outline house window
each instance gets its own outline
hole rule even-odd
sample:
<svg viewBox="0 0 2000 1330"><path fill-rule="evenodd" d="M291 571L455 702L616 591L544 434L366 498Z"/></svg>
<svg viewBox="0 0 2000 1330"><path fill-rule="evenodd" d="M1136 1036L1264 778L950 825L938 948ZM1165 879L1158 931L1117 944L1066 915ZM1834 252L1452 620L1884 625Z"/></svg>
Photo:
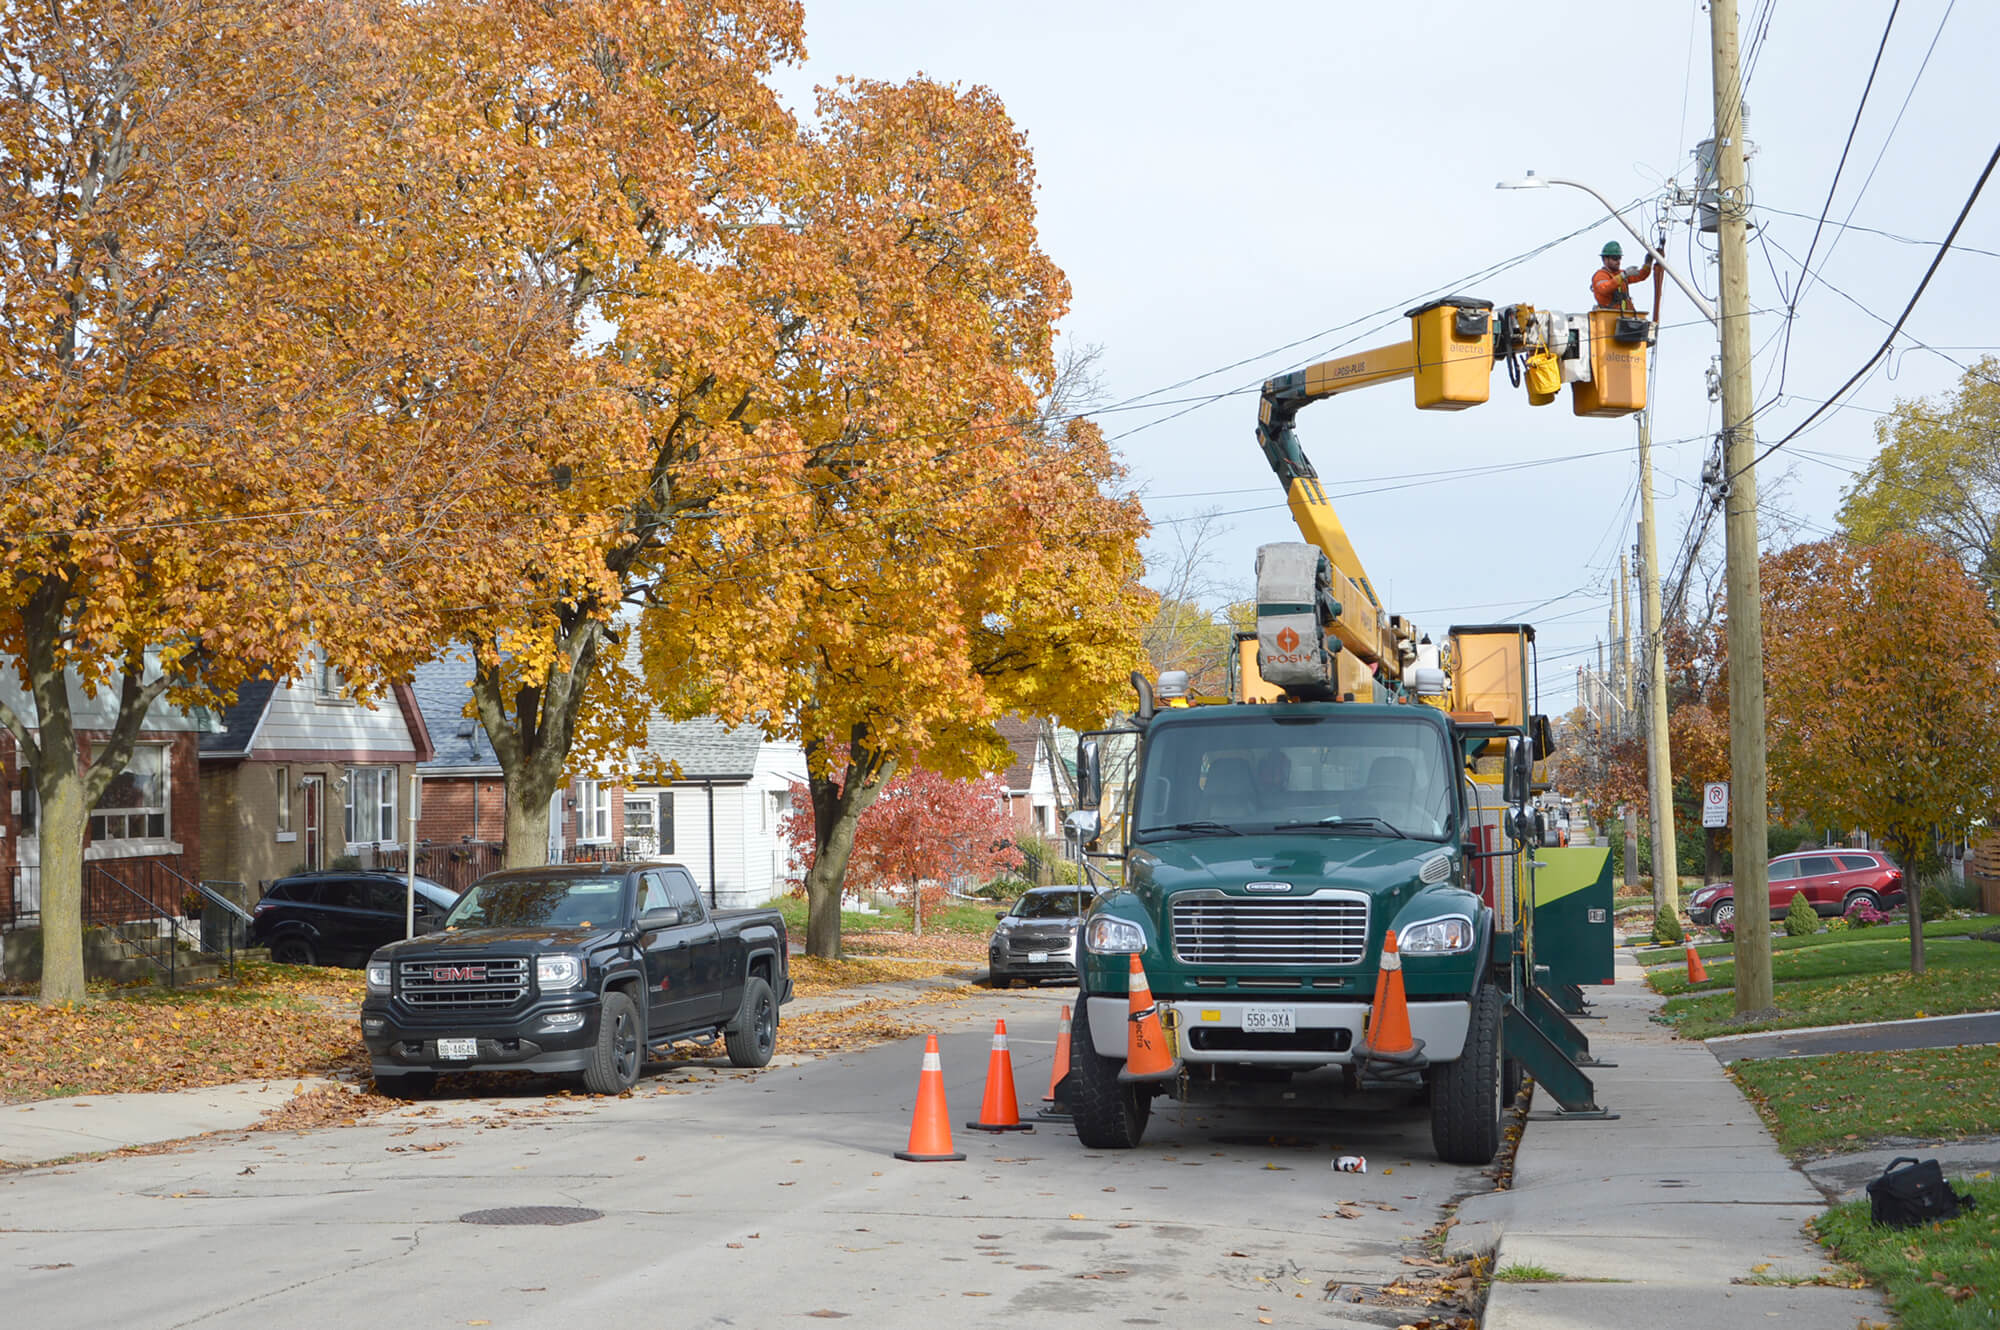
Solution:
<svg viewBox="0 0 2000 1330"><path fill-rule="evenodd" d="M340 669L330 662L323 647L314 646L311 651L310 664L310 673L314 696L321 701L345 701L346 686Z"/></svg>
<svg viewBox="0 0 2000 1330"><path fill-rule="evenodd" d="M349 767L346 774L345 840L349 843L394 843L397 838L398 819L396 770L392 767Z"/></svg>
<svg viewBox="0 0 2000 1330"><path fill-rule="evenodd" d="M574 784L577 819L577 839L579 843L607 843L611 835L611 808L609 787L595 780L577 780Z"/></svg>
<svg viewBox="0 0 2000 1330"><path fill-rule="evenodd" d="M291 788L288 767L281 765L273 768L275 803L276 814L275 819L276 832L281 837L289 836L292 832Z"/></svg>
<svg viewBox="0 0 2000 1330"><path fill-rule="evenodd" d="M112 780L98 800L90 815L90 833L93 843L120 841L165 841L168 837L168 748L164 745L142 745L135 747L125 770Z"/></svg>
<svg viewBox="0 0 2000 1330"><path fill-rule="evenodd" d="M656 804L652 798L642 797L629 797L624 800L624 845L627 856L633 858L649 858L659 853L655 822Z"/></svg>

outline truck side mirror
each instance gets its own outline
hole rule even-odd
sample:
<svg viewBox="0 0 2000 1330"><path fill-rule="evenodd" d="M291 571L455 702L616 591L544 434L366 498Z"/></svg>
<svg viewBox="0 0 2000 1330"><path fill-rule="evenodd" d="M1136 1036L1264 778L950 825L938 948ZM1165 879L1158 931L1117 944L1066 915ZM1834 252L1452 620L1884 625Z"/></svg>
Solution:
<svg viewBox="0 0 2000 1330"><path fill-rule="evenodd" d="M1076 761L1078 803L1081 809L1093 811L1098 808L1102 797L1102 780L1100 746L1097 738L1090 736L1082 736L1078 738Z"/></svg>
<svg viewBox="0 0 2000 1330"><path fill-rule="evenodd" d="M647 910L640 917L638 921L639 928L643 931L650 931L678 925L683 920L679 907L667 906Z"/></svg>
<svg viewBox="0 0 2000 1330"><path fill-rule="evenodd" d="M1534 752L1532 742L1526 738L1515 735L1507 740L1506 764L1503 781L1503 797L1509 805L1518 807L1527 804L1532 796Z"/></svg>

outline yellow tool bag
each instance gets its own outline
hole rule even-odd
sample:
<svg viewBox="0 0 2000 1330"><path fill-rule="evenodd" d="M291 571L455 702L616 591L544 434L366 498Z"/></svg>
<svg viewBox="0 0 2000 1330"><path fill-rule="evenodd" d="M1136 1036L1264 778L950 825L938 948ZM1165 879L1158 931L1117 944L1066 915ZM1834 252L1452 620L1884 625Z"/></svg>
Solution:
<svg viewBox="0 0 2000 1330"><path fill-rule="evenodd" d="M1558 394L1561 386L1561 373L1559 361L1551 351L1543 349L1528 354L1525 369L1525 382L1531 404L1539 406L1552 402Z"/></svg>

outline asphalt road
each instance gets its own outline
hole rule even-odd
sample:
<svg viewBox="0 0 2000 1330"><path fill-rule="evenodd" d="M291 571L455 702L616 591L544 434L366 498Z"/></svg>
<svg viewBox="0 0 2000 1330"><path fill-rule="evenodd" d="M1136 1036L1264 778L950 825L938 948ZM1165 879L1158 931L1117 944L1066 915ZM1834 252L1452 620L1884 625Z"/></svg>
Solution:
<svg viewBox="0 0 2000 1330"><path fill-rule="evenodd" d="M1085 1152L1065 1125L995 1136L962 1128L979 1112L994 1017L1006 1016L1024 1113L1046 1088L1061 990L993 994L935 1008L960 1163L909 1164L892 1158L907 1142L922 1042L914 1040L750 1074L703 1066L659 1071L626 1099L510 1098L439 1102L338 1129L219 1137L160 1154L0 1174L0 1303L10 1324L132 1328L201 1327L765 1327L855 1317L871 1327L1191 1325L1393 1326L1416 1317L1419 1302L1383 1300L1451 1198L1491 1186L1481 1171L1433 1162L1424 1109L1332 1116L1240 1110L1158 1110L1141 1150ZM476 1212L535 1207L576 1223L495 1225L465 1221ZM1366 1154L1367 1175L1332 1173L1335 1153Z"/></svg>
<svg viewBox="0 0 2000 1330"><path fill-rule="evenodd" d="M1706 1041L1709 1048L1722 1063L1751 1058L1814 1056L1834 1053L1883 1051L2000 1043L2000 1011L1846 1026L1721 1037Z"/></svg>

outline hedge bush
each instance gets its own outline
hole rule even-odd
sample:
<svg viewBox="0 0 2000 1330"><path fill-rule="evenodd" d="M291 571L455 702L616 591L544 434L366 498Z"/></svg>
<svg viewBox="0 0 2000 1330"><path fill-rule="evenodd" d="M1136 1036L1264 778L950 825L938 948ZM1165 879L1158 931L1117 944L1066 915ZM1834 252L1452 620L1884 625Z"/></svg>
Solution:
<svg viewBox="0 0 2000 1330"><path fill-rule="evenodd" d="M1807 936L1816 933L1819 928L1819 917L1803 893L1794 895L1783 922L1784 930L1787 936Z"/></svg>
<svg viewBox="0 0 2000 1330"><path fill-rule="evenodd" d="M1671 910L1656 911L1650 940L1656 945L1670 945L1682 943L1686 938L1678 913Z"/></svg>

